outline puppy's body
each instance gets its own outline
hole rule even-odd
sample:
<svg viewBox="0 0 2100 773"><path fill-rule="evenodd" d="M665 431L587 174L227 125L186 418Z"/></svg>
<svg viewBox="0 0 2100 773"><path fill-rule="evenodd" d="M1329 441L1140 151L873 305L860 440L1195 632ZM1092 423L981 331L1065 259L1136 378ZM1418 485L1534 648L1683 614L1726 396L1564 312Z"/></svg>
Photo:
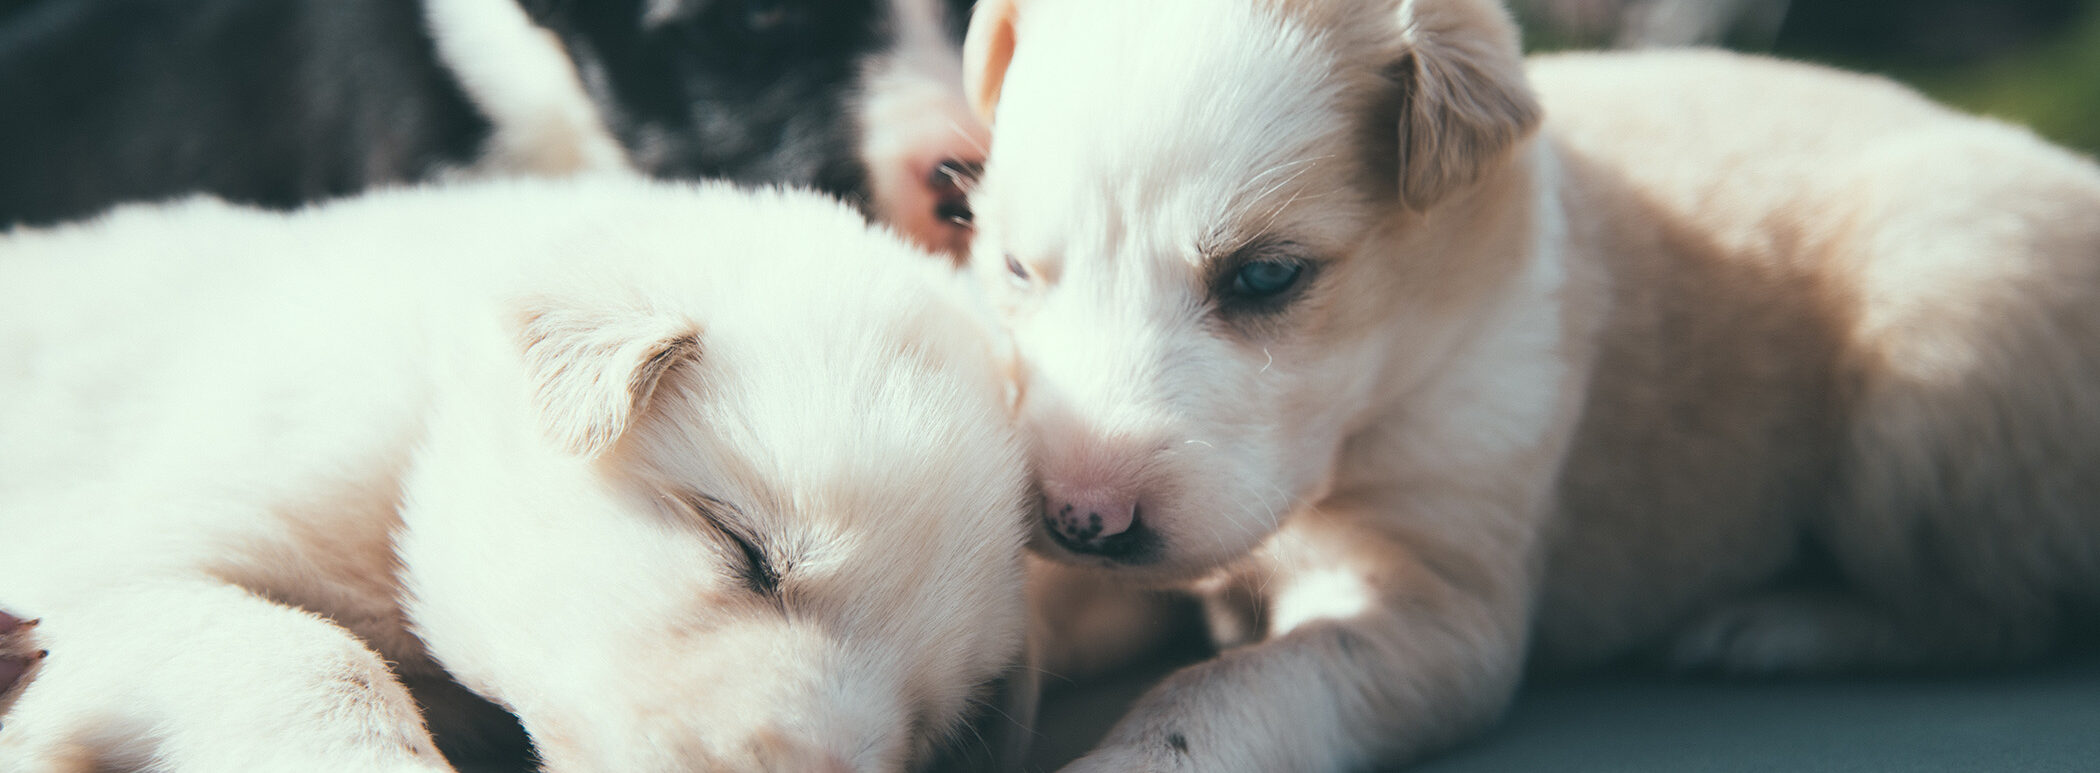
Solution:
<svg viewBox="0 0 2100 773"><path fill-rule="evenodd" d="M1688 667L1763 672L2006 662L2048 650L2068 617L2100 600L2100 487L2079 474L2100 456L2100 176L2091 164L2014 129L1955 115L1882 81L1712 53L1554 57L1525 68L1504 11L1487 2L1157 3L1116 17L1085 1L994 3L971 30L971 79L999 134L979 195L975 258L1014 332L1046 514L1037 542L1049 556L1135 583L1182 582L1205 595L1220 657L1174 674L1144 697L1077 770L1342 770L1409 759L1472 733L1500 713L1526 662L1577 667L1656 648ZM1176 116L1065 129L1080 103L1115 116ZM1172 30L1178 44L1124 40L1131 30ZM1046 627L1105 616L1049 608ZM1079 50L1138 51L1110 64Z"/></svg>
<svg viewBox="0 0 2100 773"><path fill-rule="evenodd" d="M51 652L0 726L0 767L14 772L142 764L173 770L446 770L400 681L450 677L518 714L549 770L893 770L925 759L1017 649L1021 478L982 341L922 255L870 232L855 213L817 197L612 181L397 192L283 216L205 201L128 211L80 228L16 233L0 244L0 364L0 607L43 616L38 642Z"/></svg>
<svg viewBox="0 0 2100 773"><path fill-rule="evenodd" d="M15 117L0 128L0 224L57 222L101 211L114 204L205 192L244 202L284 208L380 186L464 175L559 175L629 169L660 177L806 186L848 199L924 245L953 252L962 246L960 190L937 169L973 167L982 154L984 133L959 96L958 44L966 0L877 0L824 6L680 0L561 3L532 0L382 0L347 4L323 0L122 0L108 3L31 2L0 13L0 104Z"/></svg>
<svg viewBox="0 0 2100 773"><path fill-rule="evenodd" d="M2100 180L2089 161L2045 145L2021 130L1958 116L1883 81L1790 64L1707 53L1549 57L1530 69L1548 114L1545 134L1564 170L1563 202L1576 218L1569 249L1602 267L1612 287L1582 427L1560 484L1564 515L1543 595L1539 654L1553 661L1589 662L1694 621L1672 655L1684 663L1753 671L1998 662L2045 650L2066 618L2100 599L2100 482L2080 473L2100 452ZM1745 595L1783 568L1822 574L1783 596Z"/></svg>

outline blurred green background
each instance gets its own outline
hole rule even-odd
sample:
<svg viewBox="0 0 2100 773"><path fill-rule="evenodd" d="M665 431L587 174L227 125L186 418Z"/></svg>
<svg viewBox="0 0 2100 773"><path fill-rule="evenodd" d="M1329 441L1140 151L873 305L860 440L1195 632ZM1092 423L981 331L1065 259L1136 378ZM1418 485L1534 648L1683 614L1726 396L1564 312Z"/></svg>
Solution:
<svg viewBox="0 0 2100 773"><path fill-rule="evenodd" d="M1515 0L1511 3L1526 28L1527 46L1535 52L1578 48L1713 45L1825 63L1894 77L1961 109L2030 126L2045 136L2091 155L2100 153L2100 0Z"/></svg>

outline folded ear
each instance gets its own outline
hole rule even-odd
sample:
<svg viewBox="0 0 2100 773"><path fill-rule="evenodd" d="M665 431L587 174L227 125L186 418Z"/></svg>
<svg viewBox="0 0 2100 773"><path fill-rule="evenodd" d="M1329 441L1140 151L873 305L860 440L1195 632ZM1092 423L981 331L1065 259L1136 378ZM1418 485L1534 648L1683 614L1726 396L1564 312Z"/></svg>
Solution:
<svg viewBox="0 0 2100 773"><path fill-rule="evenodd" d="M638 414L645 409L660 380L675 364L699 356L699 327L684 317L634 308L583 308L558 299L534 298L518 304L514 331L522 351L535 406L548 436L567 451L592 459L610 449Z"/></svg>
<svg viewBox="0 0 2100 773"><path fill-rule="evenodd" d="M1014 52L1015 36L1016 0L980 0L975 6L964 44L964 65L965 91L974 109L987 126L994 125L994 116L1006 73Z"/></svg>
<svg viewBox="0 0 2100 773"><path fill-rule="evenodd" d="M1541 109L1527 82L1516 26L1500 3L1483 0L1403 0L1398 11L1404 50L1387 72L1398 86L1398 192L1405 206L1421 211L1455 190L1474 182L1483 171L1536 129L1541 119Z"/></svg>

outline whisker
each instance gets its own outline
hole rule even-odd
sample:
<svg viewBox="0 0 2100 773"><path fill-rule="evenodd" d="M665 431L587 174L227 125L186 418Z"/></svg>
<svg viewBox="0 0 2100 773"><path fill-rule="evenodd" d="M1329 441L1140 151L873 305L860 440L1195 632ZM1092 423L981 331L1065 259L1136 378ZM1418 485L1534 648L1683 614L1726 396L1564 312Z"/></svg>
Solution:
<svg viewBox="0 0 2100 773"><path fill-rule="evenodd" d="M951 130L971 145L976 152L982 156L988 156L989 148L981 142L970 132L965 129L952 118L947 121Z"/></svg>

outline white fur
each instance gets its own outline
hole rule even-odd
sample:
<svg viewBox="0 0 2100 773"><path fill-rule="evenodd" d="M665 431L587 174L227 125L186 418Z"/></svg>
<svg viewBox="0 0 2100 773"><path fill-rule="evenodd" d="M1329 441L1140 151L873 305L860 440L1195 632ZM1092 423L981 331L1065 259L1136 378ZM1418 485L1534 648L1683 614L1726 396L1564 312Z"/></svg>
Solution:
<svg viewBox="0 0 2100 773"><path fill-rule="evenodd" d="M424 14L439 55L475 105L492 123L492 134L473 173L558 175L629 170L626 154L605 124L557 37L534 24L516 0L424 0Z"/></svg>
<svg viewBox="0 0 2100 773"><path fill-rule="evenodd" d="M518 714L550 771L897 770L927 759L1020 651L1023 471L979 322L932 260L870 230L850 209L814 196L611 180L397 191L291 214L249 212L207 201L132 210L70 230L15 232L0 249L0 505L0 607L45 618L38 635L52 653L0 728L0 770L29 773L146 760L168 771L446 770L401 682L448 676ZM721 529L738 532L778 569L776 593L746 587L745 553Z"/></svg>

